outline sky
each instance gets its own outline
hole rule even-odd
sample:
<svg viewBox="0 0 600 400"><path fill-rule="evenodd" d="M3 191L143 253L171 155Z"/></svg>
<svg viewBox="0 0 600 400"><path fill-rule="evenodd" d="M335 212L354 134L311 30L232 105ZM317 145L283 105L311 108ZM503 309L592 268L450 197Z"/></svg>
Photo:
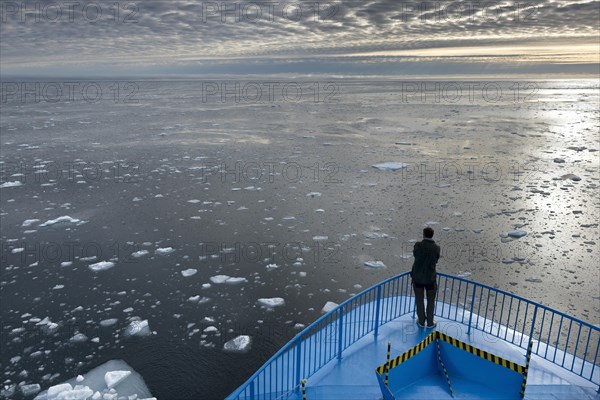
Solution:
<svg viewBox="0 0 600 400"><path fill-rule="evenodd" d="M600 73L600 1L570 0L469 2L431 1L369 0L334 2L298 1L230 1L208 2L184 0L132 1L1 1L0 46L0 72L4 77L14 75L49 76L110 76L246 74L409 75L464 75L593 76Z"/></svg>

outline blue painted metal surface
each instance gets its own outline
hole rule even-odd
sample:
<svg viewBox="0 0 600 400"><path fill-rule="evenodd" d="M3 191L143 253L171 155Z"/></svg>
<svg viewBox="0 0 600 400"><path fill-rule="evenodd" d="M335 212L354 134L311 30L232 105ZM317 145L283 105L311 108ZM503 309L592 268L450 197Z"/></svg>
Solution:
<svg viewBox="0 0 600 400"><path fill-rule="evenodd" d="M599 386L600 391L600 379L594 372L598 359L600 344L600 328L596 326L545 306L498 289L461 278L438 273L438 292L435 315L450 320L468 324L468 330L476 329L525 349L529 340L539 341L533 353ZM298 391L299 379L309 378L317 371L335 358L341 359L343 351L383 325L406 314L414 313L414 303L407 300L412 294L409 274L406 272L381 282L349 299L311 324L275 354L241 386L228 396L228 400L275 398ZM577 332L577 338L573 343L570 332L574 328ZM534 310L532 319L528 318L530 307ZM568 333L561 335L564 326L568 326ZM541 321L538 326L538 319L541 312ZM565 361L569 356L571 363ZM471 297L468 305L469 292ZM559 353L564 356L557 358ZM572 347L572 353L567 352Z"/></svg>

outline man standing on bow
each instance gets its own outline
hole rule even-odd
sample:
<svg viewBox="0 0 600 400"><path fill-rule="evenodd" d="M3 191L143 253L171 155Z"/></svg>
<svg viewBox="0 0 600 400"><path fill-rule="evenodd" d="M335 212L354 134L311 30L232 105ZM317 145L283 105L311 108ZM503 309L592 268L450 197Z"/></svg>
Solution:
<svg viewBox="0 0 600 400"><path fill-rule="evenodd" d="M412 267L411 276L416 300L417 324L421 327L425 327L425 320L427 320L427 328L431 329L435 327L437 323L433 320L436 294L437 289L436 278L436 265L440 255L440 246L436 244L432 238L434 234L434 230L429 227L423 228L423 240L415 244L413 249L414 263ZM425 291L427 298L427 303L426 314L424 303Z"/></svg>

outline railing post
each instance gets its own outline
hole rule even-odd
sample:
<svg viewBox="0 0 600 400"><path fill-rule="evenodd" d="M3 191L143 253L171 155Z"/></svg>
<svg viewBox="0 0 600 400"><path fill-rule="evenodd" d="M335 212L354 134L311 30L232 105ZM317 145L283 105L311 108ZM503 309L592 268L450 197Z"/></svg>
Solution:
<svg viewBox="0 0 600 400"><path fill-rule="evenodd" d="M470 313L468 325L467 335L470 335L471 325L472 321L473 311L475 298L476 288L477 286L474 282L473 284L473 291L471 301Z"/></svg>
<svg viewBox="0 0 600 400"><path fill-rule="evenodd" d="M412 278L411 277L410 285L410 289L409 289L412 294L413 300L414 298L413 304L412 317L413 321L415 319L416 311L416 296L414 292L414 288L412 280Z"/></svg>
<svg viewBox="0 0 600 400"><path fill-rule="evenodd" d="M375 323L374 332L374 336L376 339L378 335L379 325L380 304L381 300L381 285L380 285L378 286L377 287L377 295L376 306Z"/></svg>
<svg viewBox="0 0 600 400"><path fill-rule="evenodd" d="M345 308L343 306L339 308L339 316L338 325L339 323L338 332L338 360L341 360L342 356L343 340L343 316L344 312L343 308Z"/></svg>
<svg viewBox="0 0 600 400"><path fill-rule="evenodd" d="M255 400L255 394L254 385L254 381L251 381L249 387L250 385L250 400Z"/></svg>
<svg viewBox="0 0 600 400"><path fill-rule="evenodd" d="M532 320L531 327L529 335L529 341L532 342L533 340L534 329L537 315L538 307L537 303L534 308L534 312Z"/></svg>
<svg viewBox="0 0 600 400"><path fill-rule="evenodd" d="M300 368L301 364L301 360L302 340L302 336L300 335L297 340L296 347L297 351L296 364L296 378L295 382L299 382L301 378Z"/></svg>

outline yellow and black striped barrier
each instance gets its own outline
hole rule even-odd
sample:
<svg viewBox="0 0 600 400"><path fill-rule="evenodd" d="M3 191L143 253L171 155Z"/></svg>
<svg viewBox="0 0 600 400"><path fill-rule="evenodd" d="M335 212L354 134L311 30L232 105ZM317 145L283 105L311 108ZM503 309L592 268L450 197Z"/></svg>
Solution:
<svg viewBox="0 0 600 400"><path fill-rule="evenodd" d="M306 400L306 380L302 379L301 381L302 395L302 399L305 400Z"/></svg>
<svg viewBox="0 0 600 400"><path fill-rule="evenodd" d="M413 357L424 349L434 341L436 341L437 348L438 360L442 367L452 396L454 397L454 392L452 388L449 375L441 358L440 341L443 341L466 352L523 375L521 391L521 399L523 399L526 385L528 371L532 348L532 342L529 343L527 354L526 365L524 366L477 348L438 331L434 331L418 344L395 358L390 360L390 349L391 345L388 341L387 359L386 363L376 368L376 373L381 377L385 376L384 381L387 388L389 380L389 371Z"/></svg>
<svg viewBox="0 0 600 400"><path fill-rule="evenodd" d="M412 348L388 362L380 366L376 369L377 373L382 374L385 370L386 365L390 364L388 369L392 369L416 355L426 347L436 338L434 334L438 331L436 331L428 336L421 342Z"/></svg>
<svg viewBox="0 0 600 400"><path fill-rule="evenodd" d="M390 359L391 355L391 342L388 341L387 348L387 355L385 367L385 383L387 386L389 379Z"/></svg>
<svg viewBox="0 0 600 400"><path fill-rule="evenodd" d="M510 369L521 374L525 373L525 367L511 361L509 361L500 357L470 345L460 341L445 334L437 331L431 335L435 334L440 339L471 354L475 355L482 358L506 368Z"/></svg>
<svg viewBox="0 0 600 400"><path fill-rule="evenodd" d="M528 345L528 348L526 356L526 362L522 385L520 395L521 393L521 400L523 400L525 395L525 390L526 386L529 367L532 352L533 342L534 341L530 341Z"/></svg>
<svg viewBox="0 0 600 400"><path fill-rule="evenodd" d="M452 397L454 398L454 391L453 391L449 375L441 357L441 353L439 340L436 340L437 352L438 357L438 361L440 364L442 368L445 375L446 380Z"/></svg>

